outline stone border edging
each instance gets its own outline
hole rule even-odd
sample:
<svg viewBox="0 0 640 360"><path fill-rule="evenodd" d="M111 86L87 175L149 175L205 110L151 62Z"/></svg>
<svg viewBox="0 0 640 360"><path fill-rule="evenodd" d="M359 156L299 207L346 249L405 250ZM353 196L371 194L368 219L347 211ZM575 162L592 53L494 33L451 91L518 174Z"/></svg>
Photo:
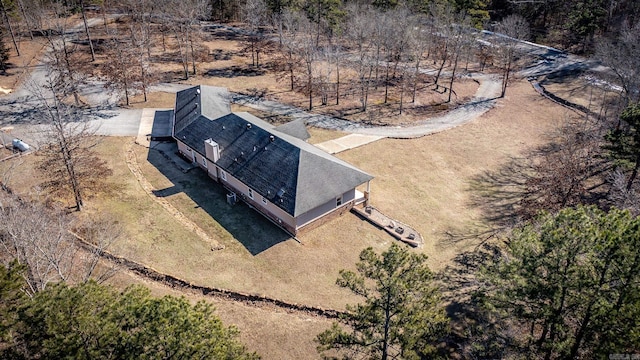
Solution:
<svg viewBox="0 0 640 360"><path fill-rule="evenodd" d="M577 112L598 118L600 118L600 115L596 114L585 106L571 102L556 95L548 91L537 79L533 78L528 78L529 83L531 84L534 90L544 97L552 101L573 111Z"/></svg>
<svg viewBox="0 0 640 360"><path fill-rule="evenodd" d="M188 290L196 292L206 296L225 299L243 303L243 304L256 307L260 304L271 305L283 309L288 312L299 312L309 315L313 315L331 319L336 319L347 314L347 312L331 309L326 309L321 307L287 302L279 299L267 297L262 295L246 293L213 287L197 285L171 275L163 273L152 268L126 258L115 255L108 251L103 249L99 249L76 233L70 231L71 234L85 250L97 252L102 259L124 266L128 270L138 275L147 279L170 287L176 289Z"/></svg>

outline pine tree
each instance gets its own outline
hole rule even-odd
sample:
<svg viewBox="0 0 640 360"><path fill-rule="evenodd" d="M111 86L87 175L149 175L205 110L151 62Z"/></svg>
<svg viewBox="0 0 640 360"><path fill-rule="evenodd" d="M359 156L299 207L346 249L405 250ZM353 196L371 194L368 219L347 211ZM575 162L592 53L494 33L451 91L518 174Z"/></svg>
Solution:
<svg viewBox="0 0 640 360"><path fill-rule="evenodd" d="M210 304L201 301L193 305L184 297L165 296L161 298L152 297L149 290L140 286L128 287L123 293L91 281L75 286L69 286L63 283L52 286L30 298L23 297L16 316L18 321L11 328L12 342L0 343L0 358L5 359L168 359L257 359L258 355L248 352L237 339L238 331L233 327L226 327L214 313ZM0 285L4 284L7 272L0 266ZM4 289L0 287L0 294L5 294Z"/></svg>
<svg viewBox="0 0 640 360"><path fill-rule="evenodd" d="M529 335L518 339L525 352L524 358L566 359L585 358L606 358L607 354L631 352L640 347L640 326L637 320L640 316L640 218L631 216L629 212L613 209L607 213L594 207L579 207L562 210L556 215L545 214L532 223L514 230L507 240L507 249L483 271L485 283L482 292L489 309L496 310L496 316L520 325L521 330L511 330L507 337L517 334Z"/></svg>
<svg viewBox="0 0 640 360"><path fill-rule="evenodd" d="M385 359L398 358L427 358L435 352L434 343L446 333L448 322L443 308L439 305L439 291L432 283L432 274L426 264L427 257L423 254L412 253L394 243L386 252L378 256L370 247L360 253L360 261L356 264L358 273L342 270L336 284L364 298L364 303L346 307L349 314L340 320L344 327L335 322L331 328L317 335L318 351L322 352L330 349L343 350L347 359L349 353L357 353L367 358Z"/></svg>
<svg viewBox="0 0 640 360"><path fill-rule="evenodd" d="M627 190L631 189L640 169L640 103L636 103L628 106L620 115L621 125L607 134L605 138L609 143L604 147L609 151L610 157L621 167L626 170L632 170L627 182Z"/></svg>

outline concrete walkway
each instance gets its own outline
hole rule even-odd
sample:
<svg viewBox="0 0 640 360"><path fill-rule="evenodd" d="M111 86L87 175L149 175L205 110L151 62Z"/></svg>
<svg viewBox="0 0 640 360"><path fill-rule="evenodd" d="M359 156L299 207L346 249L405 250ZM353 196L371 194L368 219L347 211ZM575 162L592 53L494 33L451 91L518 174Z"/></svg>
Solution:
<svg viewBox="0 0 640 360"><path fill-rule="evenodd" d="M384 138L383 136L370 135L354 134L350 134L343 137L336 139L317 144L315 146L326 152L330 154L334 154L361 146L365 145L378 140Z"/></svg>

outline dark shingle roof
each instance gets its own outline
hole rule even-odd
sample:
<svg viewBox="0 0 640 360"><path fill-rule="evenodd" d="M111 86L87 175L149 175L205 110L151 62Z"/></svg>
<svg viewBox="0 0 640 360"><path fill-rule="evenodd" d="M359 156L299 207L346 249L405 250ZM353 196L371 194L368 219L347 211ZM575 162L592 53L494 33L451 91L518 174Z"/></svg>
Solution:
<svg viewBox="0 0 640 360"><path fill-rule="evenodd" d="M220 145L220 158L216 164L231 175L244 183L292 216L297 216L325 203L367 181L373 178L347 163L330 155L298 138L279 131L260 119L247 113L229 113L213 120L203 115L194 116L186 112L183 118L179 118L180 111L176 110L175 136L200 154L205 155L204 141L210 138ZM188 102L194 96L191 88L178 93L176 102L177 107ZM204 105L197 105L206 110L208 105L207 96L202 96ZM202 87L202 92L207 93L206 87Z"/></svg>

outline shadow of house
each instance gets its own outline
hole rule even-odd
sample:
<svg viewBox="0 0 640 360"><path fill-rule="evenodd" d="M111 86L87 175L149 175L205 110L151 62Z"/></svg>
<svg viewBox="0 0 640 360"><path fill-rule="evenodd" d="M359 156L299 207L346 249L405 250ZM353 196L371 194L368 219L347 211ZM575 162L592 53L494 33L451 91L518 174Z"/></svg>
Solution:
<svg viewBox="0 0 640 360"><path fill-rule="evenodd" d="M242 202L231 205L227 203L226 196L228 192L224 187L212 183L211 179L203 172L196 169L186 172L182 171L192 165L177 155L177 148L175 143L162 143L154 149L149 149L147 160L169 180L175 185L170 187L153 191L154 195L160 197L171 197L182 193L196 203L196 207L201 208L225 230L245 247L254 256L282 242L289 240L291 236ZM215 228L215 225L206 225L194 220L201 227L211 235L221 230ZM171 157L171 161L167 161L167 157Z"/></svg>

